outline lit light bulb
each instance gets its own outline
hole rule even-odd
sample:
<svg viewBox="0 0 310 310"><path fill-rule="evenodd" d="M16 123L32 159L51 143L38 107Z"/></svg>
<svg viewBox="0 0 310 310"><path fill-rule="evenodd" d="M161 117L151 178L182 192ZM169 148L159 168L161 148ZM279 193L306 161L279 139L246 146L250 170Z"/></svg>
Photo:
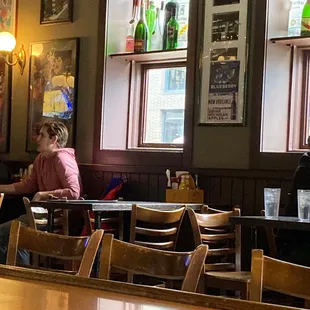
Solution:
<svg viewBox="0 0 310 310"><path fill-rule="evenodd" d="M16 40L14 36L11 33L7 32L0 32L0 51L8 52L12 52L14 49L16 45Z"/></svg>

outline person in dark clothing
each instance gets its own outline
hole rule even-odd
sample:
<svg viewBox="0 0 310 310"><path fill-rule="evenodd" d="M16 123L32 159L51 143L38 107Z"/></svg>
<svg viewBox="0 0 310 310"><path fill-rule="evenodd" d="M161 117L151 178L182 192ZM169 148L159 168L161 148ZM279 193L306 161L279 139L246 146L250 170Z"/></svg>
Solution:
<svg viewBox="0 0 310 310"><path fill-rule="evenodd" d="M298 167L296 169L294 173L291 186L291 190L289 196L289 204L285 214L288 216L294 216L294 217L298 216L298 212L297 191L299 189L309 189L310 191L310 151L307 151L307 152L303 154L299 161Z"/></svg>
<svg viewBox="0 0 310 310"><path fill-rule="evenodd" d="M277 238L278 238L279 258L290 262L302 265L310 266L310 231L292 230L279 230ZM291 189L289 195L289 201L288 206L286 210L286 216L298 217L298 212L297 189L310 189L310 151L307 151L302 155L300 159L297 167L294 173L293 178L291 184ZM310 148L310 135L308 138L308 148Z"/></svg>

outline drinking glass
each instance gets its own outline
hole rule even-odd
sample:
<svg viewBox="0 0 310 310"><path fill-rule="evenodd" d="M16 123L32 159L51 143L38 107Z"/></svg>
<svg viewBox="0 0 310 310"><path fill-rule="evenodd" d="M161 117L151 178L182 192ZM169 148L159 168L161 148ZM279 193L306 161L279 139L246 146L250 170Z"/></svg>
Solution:
<svg viewBox="0 0 310 310"><path fill-rule="evenodd" d="M264 202L265 216L268 217L277 217L279 214L279 209L280 199L281 189L279 188L264 188Z"/></svg>
<svg viewBox="0 0 310 310"><path fill-rule="evenodd" d="M304 220L310 220L310 190L297 190L298 202L298 218L303 221Z"/></svg>

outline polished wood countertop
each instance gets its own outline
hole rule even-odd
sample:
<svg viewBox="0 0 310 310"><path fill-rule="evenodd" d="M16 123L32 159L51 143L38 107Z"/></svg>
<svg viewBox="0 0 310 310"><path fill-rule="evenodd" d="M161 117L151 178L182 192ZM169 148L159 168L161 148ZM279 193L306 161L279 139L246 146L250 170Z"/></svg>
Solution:
<svg viewBox="0 0 310 310"><path fill-rule="evenodd" d="M150 287L96 279L91 279L45 271L41 271L9 266L0 265L0 310L30 310L34 309L39 310L122 310L203 310L228 309L271 310L297 309L295 308L283 307L275 305L256 303L228 298L196 294L171 290L167 289Z"/></svg>

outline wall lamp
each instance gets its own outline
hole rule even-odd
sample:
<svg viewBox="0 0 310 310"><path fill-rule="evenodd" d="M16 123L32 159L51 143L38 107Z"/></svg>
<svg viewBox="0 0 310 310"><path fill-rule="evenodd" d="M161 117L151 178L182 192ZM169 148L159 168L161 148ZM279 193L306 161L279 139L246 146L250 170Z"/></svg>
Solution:
<svg viewBox="0 0 310 310"><path fill-rule="evenodd" d="M14 49L16 45L16 40L14 36L11 33L7 32L0 32L0 56L2 56L6 64L10 66L18 65L20 69L21 75L23 74L26 63L26 53L23 46L22 44L18 53L12 52ZM12 55L13 59L11 63L10 61L10 55Z"/></svg>

